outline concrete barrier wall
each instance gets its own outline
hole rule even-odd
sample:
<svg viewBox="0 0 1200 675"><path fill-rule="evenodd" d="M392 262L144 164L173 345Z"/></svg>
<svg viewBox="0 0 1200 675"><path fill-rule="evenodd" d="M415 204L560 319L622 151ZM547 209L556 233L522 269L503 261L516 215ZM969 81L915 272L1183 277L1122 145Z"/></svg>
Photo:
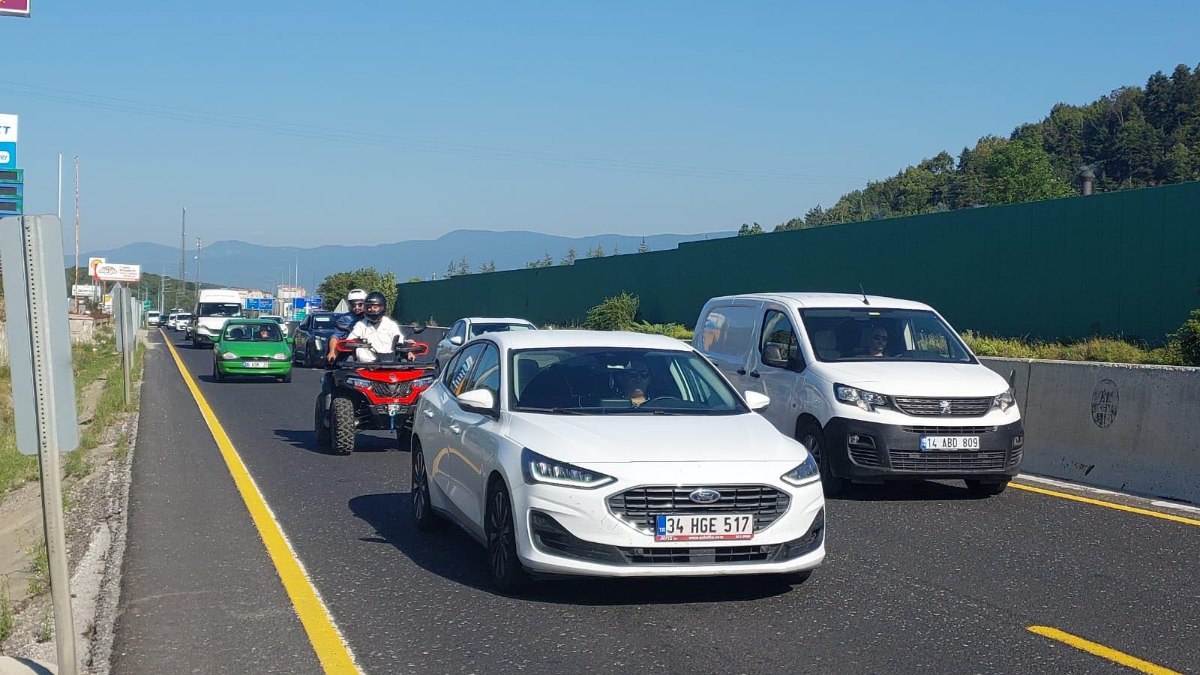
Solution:
<svg viewBox="0 0 1200 675"><path fill-rule="evenodd" d="M1016 369L1016 390L1027 433L1022 471L1137 494L1200 503L1200 368L983 358L985 365L1006 377Z"/></svg>

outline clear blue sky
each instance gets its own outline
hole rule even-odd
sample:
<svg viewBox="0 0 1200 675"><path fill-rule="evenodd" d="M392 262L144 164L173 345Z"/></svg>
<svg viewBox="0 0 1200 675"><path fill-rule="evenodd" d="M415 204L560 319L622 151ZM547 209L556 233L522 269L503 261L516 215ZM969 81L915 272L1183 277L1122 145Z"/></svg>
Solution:
<svg viewBox="0 0 1200 675"><path fill-rule="evenodd" d="M57 152L64 153L64 221L73 218L70 161L81 157L83 250L147 241L177 245L180 206L188 206L189 237L306 246L434 238L456 228L525 229L565 235L683 233L729 229L753 220L769 227L944 149L954 154L986 133L1006 135L1021 122L1041 120L1055 102L1086 103L1122 85L1143 85L1151 72L1200 63L1200 18L1194 0L1159 1L1150 12L1127 2L667 2L205 2L33 0L32 19L0 18L6 68L0 78L0 111L21 115L20 163L26 170L26 212L54 212Z"/></svg>

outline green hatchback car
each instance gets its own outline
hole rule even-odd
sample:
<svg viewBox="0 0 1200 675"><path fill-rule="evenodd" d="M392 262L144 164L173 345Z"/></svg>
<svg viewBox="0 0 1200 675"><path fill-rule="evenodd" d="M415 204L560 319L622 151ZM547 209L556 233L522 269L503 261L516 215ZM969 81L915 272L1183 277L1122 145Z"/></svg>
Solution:
<svg viewBox="0 0 1200 675"><path fill-rule="evenodd" d="M227 321L213 350L213 380L220 382L231 376L271 376L282 382L290 382L292 374L292 350L280 329L280 325L272 320L245 319L237 318Z"/></svg>

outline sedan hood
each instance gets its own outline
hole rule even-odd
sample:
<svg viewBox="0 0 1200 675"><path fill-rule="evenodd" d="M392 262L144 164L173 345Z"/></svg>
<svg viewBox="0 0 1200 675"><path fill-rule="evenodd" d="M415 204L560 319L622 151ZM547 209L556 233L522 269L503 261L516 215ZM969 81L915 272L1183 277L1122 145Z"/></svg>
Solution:
<svg viewBox="0 0 1200 675"><path fill-rule="evenodd" d="M536 452L561 461L580 464L643 462L768 462L785 461L802 462L806 454L801 444L780 434L766 419L757 414L702 416L640 414L636 415L565 415L516 412L511 414L508 437Z"/></svg>
<svg viewBox="0 0 1200 675"><path fill-rule="evenodd" d="M858 387L882 394L897 396L963 397L981 397L996 396L1008 389L1005 379L982 364L935 363L894 361L890 362L823 363L819 371L822 377L834 383Z"/></svg>

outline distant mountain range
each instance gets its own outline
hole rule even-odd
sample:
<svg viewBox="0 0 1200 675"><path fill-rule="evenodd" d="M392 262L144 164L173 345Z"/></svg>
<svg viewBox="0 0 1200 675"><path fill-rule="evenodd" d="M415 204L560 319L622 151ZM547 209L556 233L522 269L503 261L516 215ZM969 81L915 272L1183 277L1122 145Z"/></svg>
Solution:
<svg viewBox="0 0 1200 675"><path fill-rule="evenodd" d="M200 282L274 291L276 284L291 282L298 275L299 283L312 292L325 277L336 272L372 267L384 272L391 270L401 283L415 275L427 280L434 274L441 279L452 261L457 264L465 256L471 272L478 272L481 265L492 262L497 270L521 268L549 253L558 264L573 246L578 258L585 258L589 250L602 245L607 255L636 253L643 242L643 237L609 234L575 238L524 231L457 230L432 240L414 240L368 246L347 246L329 245L312 248L256 245L239 241L219 241L201 248L200 261ZM180 253L177 247L141 242L110 249L86 252L82 257L105 257L109 263L141 264L143 272L178 277ZM651 250L673 249L681 242L734 236L736 232L713 232L689 235L665 234L645 236L645 245ZM194 280L196 272L195 248L187 249L187 280ZM75 261L72 255L66 262L69 267Z"/></svg>

